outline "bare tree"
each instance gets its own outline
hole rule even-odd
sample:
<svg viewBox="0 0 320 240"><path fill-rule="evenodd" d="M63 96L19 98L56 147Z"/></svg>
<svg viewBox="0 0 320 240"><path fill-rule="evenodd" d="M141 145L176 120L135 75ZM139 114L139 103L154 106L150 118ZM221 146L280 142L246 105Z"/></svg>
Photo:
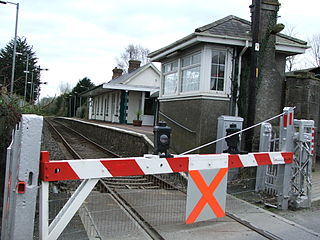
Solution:
<svg viewBox="0 0 320 240"><path fill-rule="evenodd" d="M293 71L294 70L294 66L296 63L296 55L291 55L293 56L288 56L286 59L286 71L289 72ZM284 33L289 36L291 37L295 37L297 33L296 34L295 27L289 24L286 24L286 27Z"/></svg>
<svg viewBox="0 0 320 240"><path fill-rule="evenodd" d="M60 82L59 88L60 92L60 94L65 94L71 92L71 88L69 83L67 82Z"/></svg>
<svg viewBox="0 0 320 240"><path fill-rule="evenodd" d="M149 49L145 48L140 45L129 44L121 54L119 58L117 57L116 59L117 63L117 67L123 69L126 73L129 65L128 62L130 60L140 60L142 65L146 64L149 61L147 57L150 51Z"/></svg>
<svg viewBox="0 0 320 240"><path fill-rule="evenodd" d="M313 36L311 39L309 39L310 50L309 48L309 53L311 56L312 62L311 62L313 66L319 67L320 65L320 33L314 35Z"/></svg>

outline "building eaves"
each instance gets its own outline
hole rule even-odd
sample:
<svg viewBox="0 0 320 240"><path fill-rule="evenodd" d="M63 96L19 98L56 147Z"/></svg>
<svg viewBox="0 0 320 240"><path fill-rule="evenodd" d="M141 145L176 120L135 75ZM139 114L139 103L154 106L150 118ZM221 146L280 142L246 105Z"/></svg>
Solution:
<svg viewBox="0 0 320 240"><path fill-rule="evenodd" d="M116 84L105 83L102 87L103 89L114 90L119 90L136 91L140 91L153 92L158 90L160 88L158 87L145 86L139 85L132 85Z"/></svg>
<svg viewBox="0 0 320 240"><path fill-rule="evenodd" d="M150 58L152 58L157 55L170 49L175 46L183 43L186 42L191 39L195 37L196 36L195 33L192 33L185 37L176 41L169 45L153 52L149 53L148 56Z"/></svg>
<svg viewBox="0 0 320 240"><path fill-rule="evenodd" d="M221 44L237 46L244 46L246 43L246 41L252 41L251 30L251 22L233 15L230 15L226 17L201 27L195 29L195 32L169 45L151 53L149 55L152 61L157 61L172 54L199 42L206 42L206 40L211 43ZM299 53L303 53L307 47L307 42L288 36L284 34L277 34L276 38L277 50L280 51L285 52L289 55L293 55ZM208 38L199 38L199 36L203 36ZM221 41L225 38L225 42Z"/></svg>
<svg viewBox="0 0 320 240"><path fill-rule="evenodd" d="M102 87L103 84L99 84L101 85L95 86L85 91L80 93L79 95L81 96L85 95L91 91L93 91L98 88Z"/></svg>
<svg viewBox="0 0 320 240"><path fill-rule="evenodd" d="M115 84L125 84L129 81L134 77L135 77L141 73L146 69L149 67L153 68L156 72L160 75L160 74L159 70L155 67L153 63L150 62L140 67L129 73L125 74L122 75L116 78L109 81L108 83Z"/></svg>

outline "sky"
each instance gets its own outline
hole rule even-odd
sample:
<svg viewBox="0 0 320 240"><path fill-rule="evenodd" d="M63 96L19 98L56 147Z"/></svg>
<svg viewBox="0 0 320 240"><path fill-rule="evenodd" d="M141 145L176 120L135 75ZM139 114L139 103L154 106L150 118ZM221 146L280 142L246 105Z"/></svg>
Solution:
<svg viewBox="0 0 320 240"><path fill-rule="evenodd" d="M41 68L46 68L50 70L41 72L41 81L49 83L41 87L41 97L59 95L61 85L69 84L72 89L81 78L88 77L96 85L109 81L112 76L112 70L116 65L116 59L128 44L139 44L152 52L192 33L197 28L232 14L250 21L250 11L249 6L253 0L226 0L222 1L196 0L87 0L25 0L15 1L10 1L20 3L18 27L18 36L25 37L36 53ZM319 12L320 6L320 1L316 0L301 1L297 0L279 0L281 4L278 22L284 23L288 28L293 29L296 37L303 40L308 40L315 34L320 33L319 24L320 16ZM0 49L4 47L14 36L16 6L11 4L0 4Z"/></svg>

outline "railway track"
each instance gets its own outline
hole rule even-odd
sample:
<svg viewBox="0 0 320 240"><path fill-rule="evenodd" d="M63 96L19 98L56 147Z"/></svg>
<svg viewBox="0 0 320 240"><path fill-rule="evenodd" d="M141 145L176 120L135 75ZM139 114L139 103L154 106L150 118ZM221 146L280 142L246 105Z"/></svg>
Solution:
<svg viewBox="0 0 320 240"><path fill-rule="evenodd" d="M186 188L180 186L178 187L173 185L171 181L167 181L158 176L149 175L147 176L136 176L124 177L108 178L102 179L98 182L97 187L98 190L103 193L108 193L116 204L125 212L127 216L139 226L140 230L144 231L144 234L151 239L164 239L158 231L146 220L143 217L123 196L123 191L127 192L131 190L140 190L161 189L172 190L186 194ZM115 158L122 157L111 151L92 141L81 134L66 126L56 121L46 119L46 121L50 127L61 140L63 144L74 158L78 159L93 158ZM229 213L226 213L227 216L237 222L264 237L271 240L279 240L279 238L261 229L256 228L252 224L248 223ZM101 240L104 237L99 236ZM99 231L95 232L99 235Z"/></svg>
<svg viewBox="0 0 320 240"><path fill-rule="evenodd" d="M110 194L112 198L126 213L130 219L140 226L141 229L152 239L160 240L164 239L129 203L118 192L119 189L158 189L164 186L170 186L168 182L162 181L159 177L151 176L130 176L128 177L121 177L100 179L97 185L100 192L106 192ZM121 157L121 156L105 148L65 125L53 120L46 119L46 122L55 133L61 140L63 144L74 158L78 159L91 158L102 158Z"/></svg>

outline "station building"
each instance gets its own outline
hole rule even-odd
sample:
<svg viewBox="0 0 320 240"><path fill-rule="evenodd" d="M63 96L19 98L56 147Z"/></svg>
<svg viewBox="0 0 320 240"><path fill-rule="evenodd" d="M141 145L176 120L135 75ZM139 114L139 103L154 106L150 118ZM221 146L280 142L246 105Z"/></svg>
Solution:
<svg viewBox="0 0 320 240"><path fill-rule="evenodd" d="M123 70L118 68L113 68L113 73L112 80L97 86L81 94L81 96L89 98L89 102L88 119L112 122L113 123L117 123L132 124L134 120L138 120L142 121L142 125L148 125L152 126L154 123L154 118L156 110L156 99L151 96L156 92L159 91L160 77L160 72L151 62L143 66L140 66L141 62L136 60L130 60L129 63L128 73L123 74Z"/></svg>
<svg viewBox="0 0 320 240"><path fill-rule="evenodd" d="M217 123L218 117L222 115L242 116L245 120L248 101L248 92L250 91L249 80L252 38L251 29L251 22L232 15L198 28L191 34L149 54L151 61L161 63L161 79L159 99L160 105L160 118L168 123L172 129L172 149L178 153L209 142L216 139ZM298 54L304 53L307 47L306 42L279 33L272 35L267 32L269 23L263 23L261 28L265 28L266 36L260 51L265 51L263 56L264 66L257 88L256 123L280 113L284 104L283 97L284 89L286 57ZM265 3L262 7L262 14L265 21L276 20L277 5L272 3ZM202 150L204 152L214 152L214 147L211 146Z"/></svg>

